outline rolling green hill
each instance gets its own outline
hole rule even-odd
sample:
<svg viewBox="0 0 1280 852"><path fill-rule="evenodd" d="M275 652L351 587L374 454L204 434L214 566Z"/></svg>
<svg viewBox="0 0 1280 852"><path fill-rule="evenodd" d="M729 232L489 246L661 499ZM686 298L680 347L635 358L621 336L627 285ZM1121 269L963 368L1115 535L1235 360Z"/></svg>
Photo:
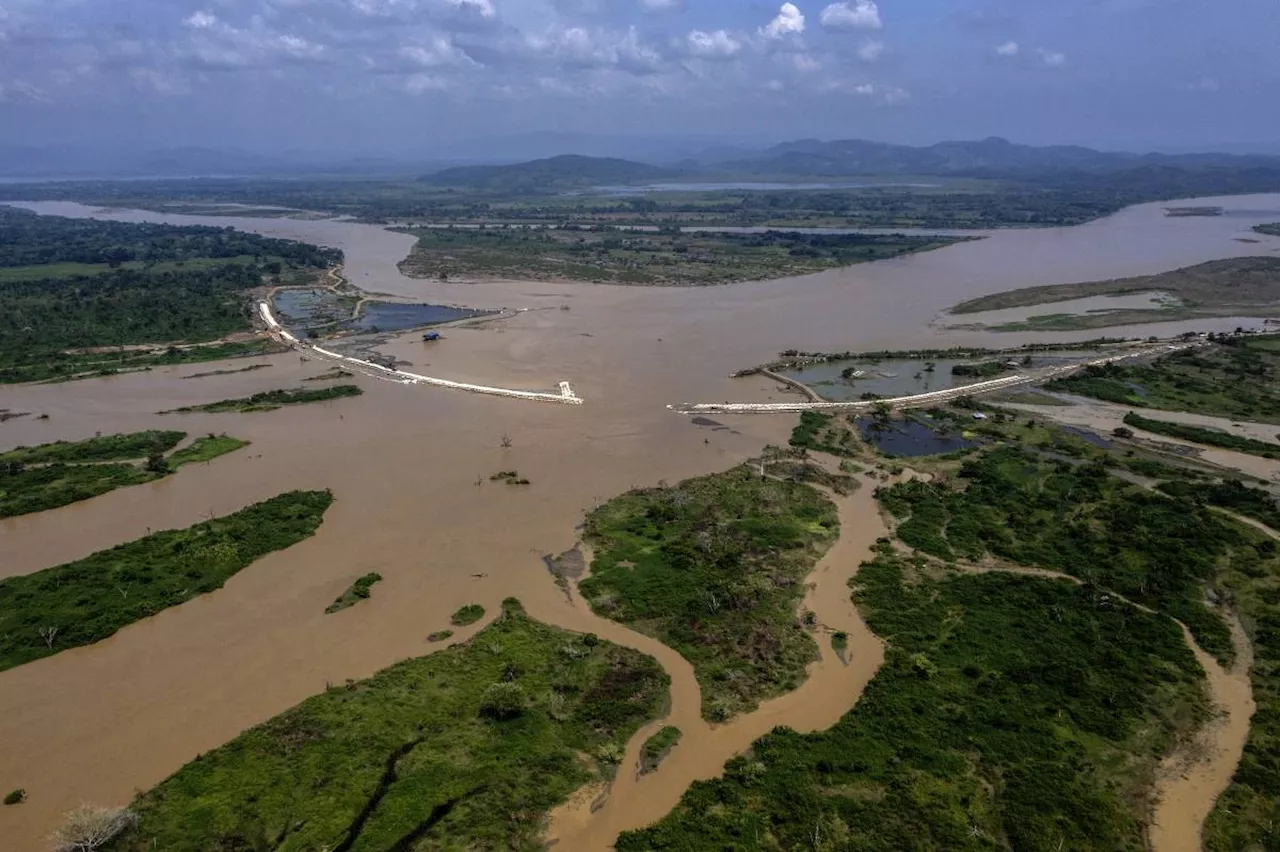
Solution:
<svg viewBox="0 0 1280 852"><path fill-rule="evenodd" d="M450 168L421 178L422 182L441 186L489 190L507 193L545 192L605 184L625 184L671 177L677 172L623 159L590 157L578 155L562 155L555 157L508 165L481 165Z"/></svg>

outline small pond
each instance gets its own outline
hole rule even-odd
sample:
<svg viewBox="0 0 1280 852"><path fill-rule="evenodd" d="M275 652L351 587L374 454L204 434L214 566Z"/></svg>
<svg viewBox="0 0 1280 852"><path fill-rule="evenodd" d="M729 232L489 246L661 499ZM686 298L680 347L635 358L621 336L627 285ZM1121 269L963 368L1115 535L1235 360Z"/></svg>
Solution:
<svg viewBox="0 0 1280 852"><path fill-rule="evenodd" d="M957 431L939 432L925 423L914 419L896 420L883 427L869 419L862 418L857 421L859 430L864 440L886 455L897 457L914 457L945 454L978 446L979 441L967 439Z"/></svg>

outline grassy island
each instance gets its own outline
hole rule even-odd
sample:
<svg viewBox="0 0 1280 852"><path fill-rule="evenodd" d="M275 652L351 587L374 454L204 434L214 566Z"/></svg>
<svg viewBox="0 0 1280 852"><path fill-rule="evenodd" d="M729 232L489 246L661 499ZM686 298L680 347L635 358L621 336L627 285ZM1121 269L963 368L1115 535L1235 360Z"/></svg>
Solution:
<svg viewBox="0 0 1280 852"><path fill-rule="evenodd" d="M817 657L817 644L801 626L795 609L803 595L803 581L839 533L835 505L812 486L760 476L758 465L742 465L724 473L685 481L674 487L636 490L608 502L588 515L586 532L596 551L590 577L582 582L581 591L596 612L654 636L690 660L702 690L703 716L716 722L755 708L762 699L794 689L804 678L805 665Z"/></svg>
<svg viewBox="0 0 1280 852"><path fill-rule="evenodd" d="M391 666L368 679L333 688L249 730L226 745L200 757L136 800L139 824L112 847L120 852L164 849L173 852L266 848L286 850L538 849L547 813L585 783L610 777L628 739L666 700L668 679L653 659L610 643L549 627L527 617L517 601L507 600L501 616L469 642Z"/></svg>
<svg viewBox="0 0 1280 852"><path fill-rule="evenodd" d="M73 562L26 575L0 580L0 671L72 648L98 642L130 624L223 586L228 579L266 554L289 547L315 534L332 499L331 493L294 491L250 506L235 513L183 529L159 532Z"/></svg>

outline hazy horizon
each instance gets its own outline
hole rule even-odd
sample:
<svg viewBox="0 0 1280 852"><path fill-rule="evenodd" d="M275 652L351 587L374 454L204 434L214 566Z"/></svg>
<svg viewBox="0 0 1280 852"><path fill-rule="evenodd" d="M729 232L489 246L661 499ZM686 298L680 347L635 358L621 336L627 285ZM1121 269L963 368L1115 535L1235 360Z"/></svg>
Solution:
<svg viewBox="0 0 1280 852"><path fill-rule="evenodd" d="M755 145L797 138L862 138L913 145L997 135L1028 144L1078 144L1113 150L1273 152L1280 150L1280 115L1265 107L1280 83L1280 54L1272 49L1280 18L1275 0L1238 0L1229 11L1203 0L1105 0L1035 9L1011 0L956 0L726 3L709 0L163 0L0 0L0 144L73 145L108 149L194 146L260 152L304 151L327 156L453 157L470 141L549 132Z"/></svg>

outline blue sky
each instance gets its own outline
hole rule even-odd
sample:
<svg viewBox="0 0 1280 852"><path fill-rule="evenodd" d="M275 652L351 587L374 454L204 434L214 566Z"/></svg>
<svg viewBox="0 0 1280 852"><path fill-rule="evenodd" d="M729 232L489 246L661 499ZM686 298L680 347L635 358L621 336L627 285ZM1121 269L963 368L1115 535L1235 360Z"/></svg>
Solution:
<svg viewBox="0 0 1280 852"><path fill-rule="evenodd" d="M1079 143L1107 147L1183 149L1235 145L1280 149L1280 0L868 0L773 2L750 0L0 0L0 142L162 146L177 145L381 153L423 153L470 137L540 131L761 140L860 137L912 143L1000 135L1030 143Z"/></svg>

